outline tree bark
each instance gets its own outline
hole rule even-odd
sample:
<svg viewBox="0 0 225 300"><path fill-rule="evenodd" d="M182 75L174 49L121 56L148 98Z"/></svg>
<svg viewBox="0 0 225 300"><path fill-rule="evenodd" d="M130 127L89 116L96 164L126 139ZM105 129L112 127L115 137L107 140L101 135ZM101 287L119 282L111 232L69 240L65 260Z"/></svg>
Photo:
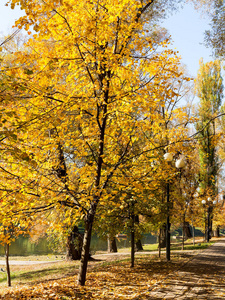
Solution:
<svg viewBox="0 0 225 300"><path fill-rule="evenodd" d="M131 267L134 267L135 253L135 223L134 206L134 202L132 202L131 205L132 206L131 213Z"/></svg>
<svg viewBox="0 0 225 300"><path fill-rule="evenodd" d="M220 237L220 230L219 232L220 229L218 225L216 229L216 230L213 231L214 238L215 237Z"/></svg>
<svg viewBox="0 0 225 300"><path fill-rule="evenodd" d="M135 244L135 251L142 251L143 250L142 243L140 239L138 239ZM138 224L139 224L139 215L135 215L134 220L135 223Z"/></svg>
<svg viewBox="0 0 225 300"><path fill-rule="evenodd" d="M184 246L185 232L185 213L183 217L183 222L182 235L182 250L184 250Z"/></svg>
<svg viewBox="0 0 225 300"><path fill-rule="evenodd" d="M87 269L87 266L89 257L91 238L92 228L94 217L95 216L91 214L87 219L86 223L85 224L85 231L84 235L82 251L80 264L78 276L78 285L83 286L85 285Z"/></svg>
<svg viewBox="0 0 225 300"><path fill-rule="evenodd" d="M160 236L159 243L160 243L159 248L165 248L166 246L166 225L165 223L161 229L160 227L160 234L159 232Z"/></svg>
<svg viewBox="0 0 225 300"><path fill-rule="evenodd" d="M160 259L161 255L161 229L159 230L158 239L158 247L159 253L158 254Z"/></svg>
<svg viewBox="0 0 225 300"><path fill-rule="evenodd" d="M114 236L111 236L109 233L108 238L108 253L114 253L118 252L117 249L116 240Z"/></svg>
<svg viewBox="0 0 225 300"><path fill-rule="evenodd" d="M189 222L185 221L184 224L184 232L185 238L191 238L192 236L191 230Z"/></svg>
<svg viewBox="0 0 225 300"><path fill-rule="evenodd" d="M193 224L193 213L192 215L192 231L193 241L193 245L195 245L195 228Z"/></svg>
<svg viewBox="0 0 225 300"><path fill-rule="evenodd" d="M139 238L135 244L135 251L142 251L143 250L142 243L140 239Z"/></svg>
<svg viewBox="0 0 225 300"><path fill-rule="evenodd" d="M8 287L11 287L11 276L10 272L9 259L9 244L5 244L5 251L6 265L7 279Z"/></svg>
<svg viewBox="0 0 225 300"><path fill-rule="evenodd" d="M79 260L81 259L81 255L83 242L83 237L84 235L80 233L77 226L74 226L71 233L67 236L66 251L66 259L69 260Z"/></svg>
<svg viewBox="0 0 225 300"><path fill-rule="evenodd" d="M134 267L135 253L135 237L134 228L132 228L131 231L131 267Z"/></svg>

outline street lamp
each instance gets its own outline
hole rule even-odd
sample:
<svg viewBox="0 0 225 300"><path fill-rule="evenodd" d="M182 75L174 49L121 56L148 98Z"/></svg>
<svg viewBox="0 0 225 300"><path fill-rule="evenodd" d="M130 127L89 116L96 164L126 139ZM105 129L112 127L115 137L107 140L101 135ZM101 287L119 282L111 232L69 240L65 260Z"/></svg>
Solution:
<svg viewBox="0 0 225 300"><path fill-rule="evenodd" d="M169 210L170 196L170 187L169 182L167 179L166 190L167 209L167 213L166 232L166 257L167 261L170 261L170 222L170 214ZM176 168L180 169L184 167L185 165L184 156L182 155L176 160L175 164ZM164 154L164 158L167 162L171 163L173 160L173 154L171 153L166 153Z"/></svg>

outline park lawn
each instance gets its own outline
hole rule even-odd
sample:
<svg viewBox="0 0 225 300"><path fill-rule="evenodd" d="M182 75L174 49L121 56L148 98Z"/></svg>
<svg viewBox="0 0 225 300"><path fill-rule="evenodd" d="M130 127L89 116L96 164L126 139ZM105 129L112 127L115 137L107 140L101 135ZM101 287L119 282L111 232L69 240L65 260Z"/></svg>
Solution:
<svg viewBox="0 0 225 300"><path fill-rule="evenodd" d="M184 246L184 250L190 250L205 249L209 246L213 244L219 238L212 238L209 243L203 242L202 241L202 237L197 237L195 241L195 245L193 245L193 240L191 239L185 240ZM154 243L156 244L147 244L143 245L143 251L158 251L158 243ZM171 250L181 250L182 248L181 237L179 241L171 242ZM123 253L131 252L131 247L127 248L118 249L118 252ZM166 249L164 248L160 249L162 250L162 251Z"/></svg>
<svg viewBox="0 0 225 300"><path fill-rule="evenodd" d="M24 265L11 265L10 267L12 283L12 287L27 284L35 284L44 281L56 279L59 279L63 277L68 276L75 274L77 269L79 265L79 261L61 261L52 263L46 261L46 264ZM0 294L7 286L7 277L6 272L0 272ZM5 270L5 266L1 267Z"/></svg>

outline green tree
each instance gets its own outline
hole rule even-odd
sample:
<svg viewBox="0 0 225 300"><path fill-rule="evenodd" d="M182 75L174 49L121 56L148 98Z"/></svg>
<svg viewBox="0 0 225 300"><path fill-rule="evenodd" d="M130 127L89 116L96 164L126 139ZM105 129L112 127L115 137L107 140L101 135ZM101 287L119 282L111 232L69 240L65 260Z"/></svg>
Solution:
<svg viewBox="0 0 225 300"><path fill-rule="evenodd" d="M225 33L224 29L225 15L225 4L224 0L216 0L214 4L214 8L212 13L211 14L211 21L210 26L211 24L211 29L206 31L205 36L205 41L206 45L212 47L213 51L216 56L223 57L224 59L225 53Z"/></svg>
<svg viewBox="0 0 225 300"><path fill-rule="evenodd" d="M218 114L220 110L221 103L223 96L223 86L221 72L221 67L220 63L217 59L216 61L204 64L202 60L200 63L200 67L196 81L196 91L199 98L199 105L198 110L199 120L196 125L196 128L199 132L199 149L201 168L201 175L200 179L203 189L210 189L212 194L215 195L216 191L216 186L218 171L218 158L216 146L217 146L216 133L217 135L216 127L216 123L215 119Z"/></svg>
<svg viewBox="0 0 225 300"><path fill-rule="evenodd" d="M206 237L208 242L212 228L212 203L211 198L215 199L218 192L217 184L218 180L219 165L218 154L218 141L219 143L218 133L216 127L216 118L220 110L222 97L223 97L223 87L220 62L218 60L204 64L202 60L196 81L196 87L197 95L199 98L199 106L198 110L199 120L196 124L196 128L199 133L198 137L200 162L200 175L199 180L202 194L210 200L207 205L208 209L207 226L207 233Z"/></svg>

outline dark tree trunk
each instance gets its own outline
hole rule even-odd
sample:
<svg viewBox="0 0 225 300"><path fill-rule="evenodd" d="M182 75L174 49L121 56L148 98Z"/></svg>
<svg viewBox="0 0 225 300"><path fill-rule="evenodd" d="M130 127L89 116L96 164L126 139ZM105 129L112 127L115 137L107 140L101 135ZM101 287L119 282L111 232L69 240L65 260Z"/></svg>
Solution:
<svg viewBox="0 0 225 300"><path fill-rule="evenodd" d="M139 238L135 244L135 251L142 251L143 250L142 243L140 239Z"/></svg>
<svg viewBox="0 0 225 300"><path fill-rule="evenodd" d="M131 235L131 267L134 267L135 255L135 223L134 206L134 202L132 202L131 205L131 233L130 231Z"/></svg>
<svg viewBox="0 0 225 300"><path fill-rule="evenodd" d="M131 234L131 267L134 267L135 253L135 235L134 230L132 227Z"/></svg>
<svg viewBox="0 0 225 300"><path fill-rule="evenodd" d="M189 222L185 221L184 224L184 234L185 238L191 238L192 236L192 234Z"/></svg>
<svg viewBox="0 0 225 300"><path fill-rule="evenodd" d="M159 252L158 253L160 259L161 256L161 233L159 229L158 240L158 248Z"/></svg>
<svg viewBox="0 0 225 300"><path fill-rule="evenodd" d="M216 230L213 231L214 237L220 237L220 230L219 225L216 229Z"/></svg>
<svg viewBox="0 0 225 300"><path fill-rule="evenodd" d="M81 254L82 250L83 240L84 235L80 233L77 226L74 226L73 230L72 231L68 236L67 238L66 251L66 259L69 260L77 260L81 259Z"/></svg>
<svg viewBox="0 0 225 300"><path fill-rule="evenodd" d="M160 237L159 241L160 245L159 243L159 248L165 248L166 246L166 225L165 223L161 229L160 227Z"/></svg>
<svg viewBox="0 0 225 300"><path fill-rule="evenodd" d="M142 251L143 249L142 244L140 239L138 239L135 244L135 251ZM139 215L135 215L134 222L137 224L139 224Z"/></svg>
<svg viewBox="0 0 225 300"><path fill-rule="evenodd" d="M115 237L110 235L109 233L108 238L108 253L114 253L118 252L117 250L117 246Z"/></svg>
<svg viewBox="0 0 225 300"><path fill-rule="evenodd" d="M185 234L185 215L184 213L183 219L182 234L182 250L184 250L184 246Z"/></svg>
<svg viewBox="0 0 225 300"><path fill-rule="evenodd" d="M9 263L9 244L5 244L5 252L6 264L7 280L8 286L11 287L11 277Z"/></svg>
<svg viewBox="0 0 225 300"><path fill-rule="evenodd" d="M89 216L85 224L85 229L83 243L81 257L80 265L78 275L78 285L83 286L85 285L87 269L87 266L89 258L90 246L91 240L92 228L94 217L94 215L89 215Z"/></svg>

